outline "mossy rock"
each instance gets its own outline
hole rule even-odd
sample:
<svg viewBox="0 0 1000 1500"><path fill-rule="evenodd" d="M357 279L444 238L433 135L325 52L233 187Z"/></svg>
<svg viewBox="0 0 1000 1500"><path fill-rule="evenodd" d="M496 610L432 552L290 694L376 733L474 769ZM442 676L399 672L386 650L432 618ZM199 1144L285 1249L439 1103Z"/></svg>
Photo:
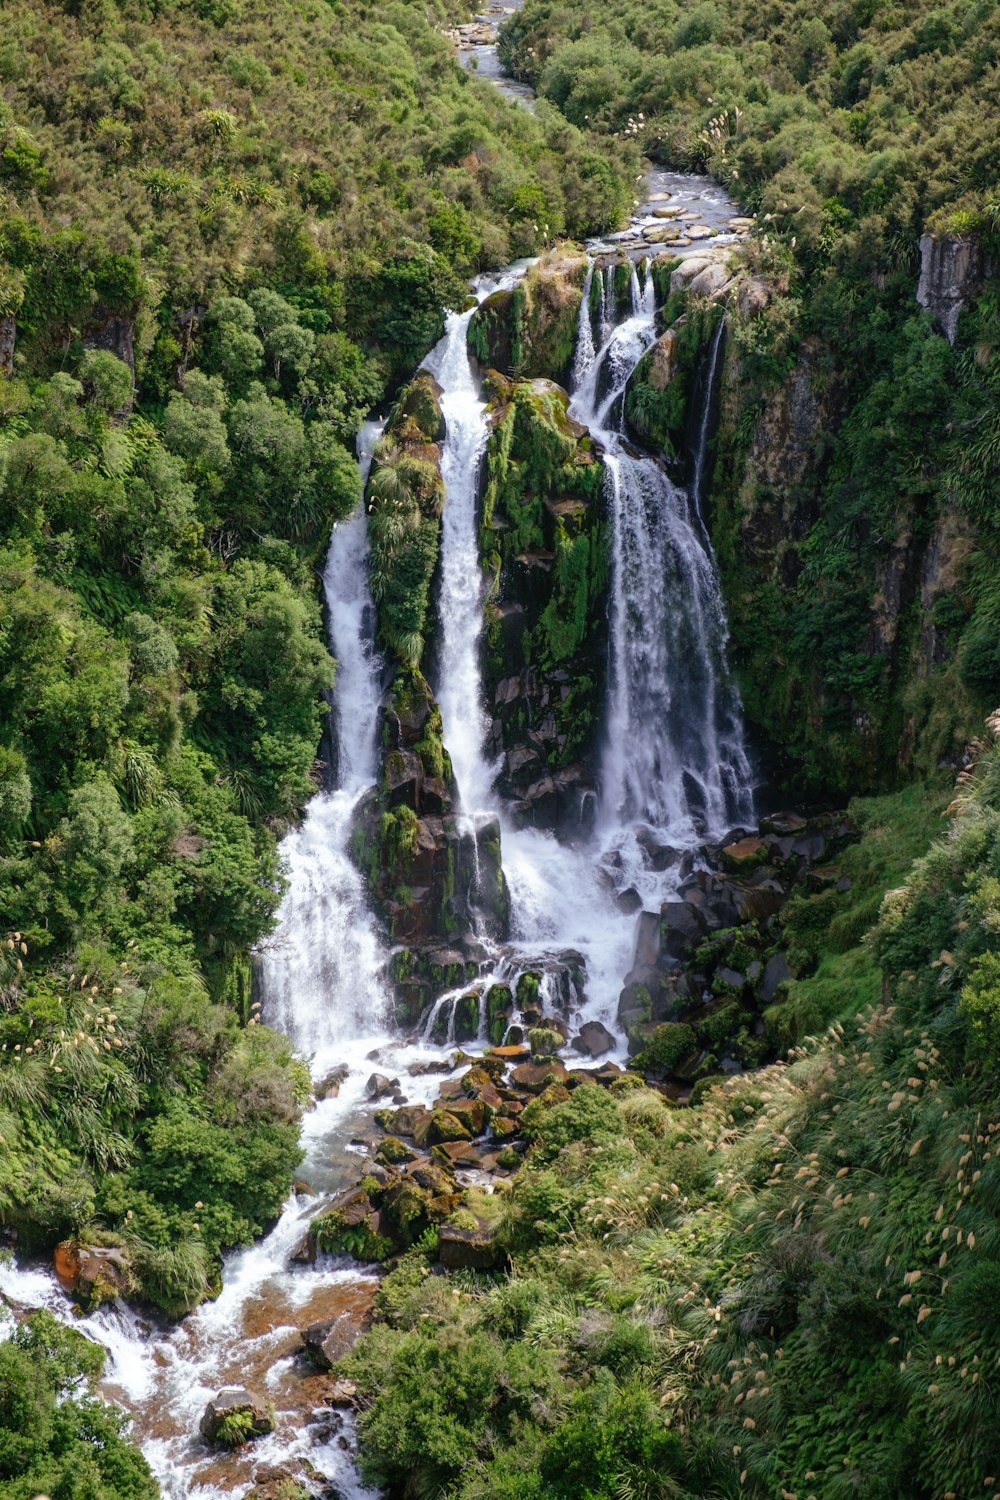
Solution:
<svg viewBox="0 0 1000 1500"><path fill-rule="evenodd" d="M384 1165L393 1166L407 1163L413 1161L416 1157L416 1153L396 1136L387 1136L379 1145L375 1154L377 1161Z"/></svg>
<svg viewBox="0 0 1000 1500"><path fill-rule="evenodd" d="M454 1037L459 1042L475 1040L479 1033L480 1011L480 995L475 992L471 992L457 999L455 1006Z"/></svg>
<svg viewBox="0 0 1000 1500"><path fill-rule="evenodd" d="M427 1130L425 1139L430 1143L454 1141L466 1141L471 1139L472 1132L462 1123L455 1113L445 1109L438 1109L433 1111Z"/></svg>
<svg viewBox="0 0 1000 1500"><path fill-rule="evenodd" d="M510 290L500 290L485 299L475 311L469 325L467 339L469 350L482 366L507 377L513 375L513 349L515 341L515 312L514 293Z"/></svg>
<svg viewBox="0 0 1000 1500"><path fill-rule="evenodd" d="M441 387L428 370L419 372L401 394L397 407L400 417L408 417L413 421L424 438L431 442L442 442L445 436L445 424L441 406Z"/></svg>
<svg viewBox="0 0 1000 1500"><path fill-rule="evenodd" d="M523 1010L537 1006L541 980L541 974L537 972L527 971L520 975L517 982L516 995L518 1007Z"/></svg>
<svg viewBox="0 0 1000 1500"><path fill-rule="evenodd" d="M668 1022L658 1025L647 1040L645 1046L632 1060L634 1068L641 1073L653 1072L667 1074L672 1073L681 1062L696 1050L696 1037L691 1027L685 1023Z"/></svg>

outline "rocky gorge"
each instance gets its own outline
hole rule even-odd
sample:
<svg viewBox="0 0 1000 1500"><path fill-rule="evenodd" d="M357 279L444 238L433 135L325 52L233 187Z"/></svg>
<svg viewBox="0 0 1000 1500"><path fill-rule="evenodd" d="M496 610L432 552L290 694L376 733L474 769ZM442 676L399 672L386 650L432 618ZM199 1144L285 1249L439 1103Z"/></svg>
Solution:
<svg viewBox="0 0 1000 1500"><path fill-rule="evenodd" d="M183 1179L186 1242L125 1178L47 1228L0 1265L0 1291L22 1330L75 1323L109 1355L101 1393L121 1406L164 1494L362 1500L375 1494L521 1500L649 1492L777 1496L802 1423L817 1493L860 1492L876 1460L825 1448L804 1395L829 1377L814 1364L846 1327L850 1400L857 1340L880 1373L840 1431L896 1419L908 1391L977 1376L988 1294L955 1253L993 1243L977 1205L992 1189L990 1108L978 1096L992 971L976 934L992 930L991 740L971 738L977 690L993 679L991 577L970 506L934 498L934 466L906 435L910 402L931 431L948 378L982 379L996 271L987 236L940 224L923 235L906 294L912 346L869 387L843 350L857 305L904 278L875 264L842 296L805 259L766 203L688 169L676 140L658 145L627 226L576 241L520 228L504 257L480 248L477 269L531 248L525 259L457 281L405 346L398 324L385 400L357 397L364 422L349 483L309 428L316 473L347 496L323 562L304 548L310 495L295 492L289 544L259 532L244 560L224 529L211 533L222 577L213 600L247 683L230 673L212 711L234 742L245 718L277 782L291 755L254 716L312 650L312 696L331 708L304 817L281 813L226 759L212 785L284 838L269 878L277 925L246 954L213 929L207 971L240 1024L193 1005L168 1046L160 949L141 992L128 968L85 957L70 975L74 1047L134 1055L140 1089L171 1112L171 1130L145 1123L160 1183ZM330 313L257 287L204 316L206 375L182 365L165 420L193 476L217 498L220 442L263 434L246 492L261 484L279 396L319 339L343 386L355 380L334 293ZM294 601L251 592L276 557L301 584L309 560L322 584L334 683ZM77 436L107 380L103 470L116 475L115 431L132 410L103 364L46 423ZM181 658L131 614L128 692L151 704ZM166 794L129 738L114 763L140 846ZM210 838L174 817L170 853L201 868L232 829L216 806ZM495 10L449 35L486 78L496 63ZM212 1172L221 1160L239 1207L269 1171L281 1189L230 1229ZM994 1465L977 1447L989 1412L985 1378L961 1429L977 1484ZM955 1357L929 1347L953 1273L961 1293ZM27 945L11 927L0 1010L16 1014ZM74 807L50 850L75 852L105 815ZM214 1136L178 1091L203 1058ZM435 246L461 240L460 194L435 214ZM184 670L199 660L194 588L184 595ZM263 1124L250 1152L223 1159L244 1112ZM463 171L487 162L461 117L453 141ZM15 322L0 318L0 376L14 375ZM921 1437L938 1500L952 1459ZM289 404L307 414L331 400L305 382ZM642 138L648 120L637 108L619 121L626 146ZM142 326L129 324L130 381L144 358ZM225 610L261 629L251 652ZM199 711L196 693L178 706L171 734ZM108 1159L123 1172L132 1148L114 1137ZM151 1057L177 1070L160 1090ZM259 345L261 381L240 370ZM888 1479L877 1498L912 1494ZM934 1005L962 993L939 1025Z"/></svg>

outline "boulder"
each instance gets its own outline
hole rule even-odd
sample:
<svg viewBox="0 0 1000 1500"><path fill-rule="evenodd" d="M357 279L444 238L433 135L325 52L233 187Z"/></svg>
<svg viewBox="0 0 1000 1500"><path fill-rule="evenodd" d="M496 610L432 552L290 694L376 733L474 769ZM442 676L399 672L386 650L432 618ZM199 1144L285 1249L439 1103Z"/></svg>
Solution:
<svg viewBox="0 0 1000 1500"><path fill-rule="evenodd" d="M438 1235L438 1248L441 1264L449 1269L490 1270L497 1265L498 1254L490 1228L479 1224L475 1229L446 1224L439 1227Z"/></svg>
<svg viewBox="0 0 1000 1500"><path fill-rule="evenodd" d="M338 1097L341 1086L349 1075L350 1069L346 1064L341 1064L333 1069L314 1085L313 1092L317 1102Z"/></svg>
<svg viewBox="0 0 1000 1500"><path fill-rule="evenodd" d="M68 1240L56 1246L54 1253L54 1270L63 1289L72 1295L87 1309L125 1295L133 1289L134 1283L128 1251L124 1246L92 1246Z"/></svg>
<svg viewBox="0 0 1000 1500"><path fill-rule="evenodd" d="M312 1264L316 1261L318 1250L316 1239L312 1232L308 1231L301 1239L289 1255L288 1259L291 1264Z"/></svg>
<svg viewBox="0 0 1000 1500"><path fill-rule="evenodd" d="M767 860L770 852L768 845L760 838L748 836L729 844L722 849L722 858L725 865L734 871L746 871Z"/></svg>
<svg viewBox="0 0 1000 1500"><path fill-rule="evenodd" d="M616 1042L614 1037L604 1025L596 1021L590 1021L583 1025L578 1036L574 1038L571 1044L575 1051L595 1059L614 1049Z"/></svg>
<svg viewBox="0 0 1000 1500"><path fill-rule="evenodd" d="M569 1072L560 1059L553 1057L540 1062L525 1062L512 1069L511 1081L516 1088L538 1094L553 1082L564 1083Z"/></svg>
<svg viewBox="0 0 1000 1500"><path fill-rule="evenodd" d="M787 953L780 952L772 955L766 962L760 988L760 999L764 1002L772 1001L781 986L793 977L788 962Z"/></svg>
<svg viewBox="0 0 1000 1500"><path fill-rule="evenodd" d="M365 1097L371 1100L375 1100L386 1096L390 1096L399 1089L399 1079L390 1079L385 1075L375 1072L369 1078L365 1085Z"/></svg>
<svg viewBox="0 0 1000 1500"><path fill-rule="evenodd" d="M324 1397L324 1404L331 1407L354 1407L357 1402L357 1388L354 1382L346 1379L337 1379Z"/></svg>
<svg viewBox="0 0 1000 1500"><path fill-rule="evenodd" d="M225 1387L207 1404L200 1423L200 1433L206 1442L225 1447L234 1448L273 1431L273 1419L267 1403L242 1387Z"/></svg>
<svg viewBox="0 0 1000 1500"><path fill-rule="evenodd" d="M663 952L671 958L680 959L701 942L708 931L708 925L701 911L688 900L669 900L661 905L659 925Z"/></svg>
<svg viewBox="0 0 1000 1500"><path fill-rule="evenodd" d="M443 1109L435 1109L431 1117L428 1130L424 1139L431 1144L459 1140L468 1140L472 1132L451 1111ZM419 1140L419 1135L414 1137Z"/></svg>
<svg viewBox="0 0 1000 1500"><path fill-rule="evenodd" d="M361 1329L356 1321L347 1314L342 1314L336 1317L316 1322L308 1326L301 1334L303 1347L310 1361L323 1371L328 1371L345 1355L349 1352L360 1335Z"/></svg>
<svg viewBox="0 0 1000 1500"><path fill-rule="evenodd" d="M642 968L655 965L660 952L661 932L660 916L654 912L642 911L639 916L636 929L636 940L633 961L633 968Z"/></svg>

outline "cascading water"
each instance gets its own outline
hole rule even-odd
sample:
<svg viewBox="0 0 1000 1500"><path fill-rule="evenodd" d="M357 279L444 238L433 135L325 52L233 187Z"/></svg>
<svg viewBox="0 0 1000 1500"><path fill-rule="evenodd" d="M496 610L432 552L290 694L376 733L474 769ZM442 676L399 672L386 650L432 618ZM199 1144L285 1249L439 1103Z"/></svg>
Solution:
<svg viewBox="0 0 1000 1500"><path fill-rule="evenodd" d="M710 349L691 497L672 482L655 458L637 453L624 441L622 408L626 386L640 358L656 337L652 275L642 284L632 267L629 313L611 332L586 369L581 369L569 411L589 428L604 449L613 531L611 626L611 682L602 770L601 826L606 837L635 823L648 824L672 844L689 847L752 818L751 774L743 743L738 700L725 668L726 622L716 571L697 507L708 437L708 409L721 335L717 332ZM578 346L593 345L589 301L583 300Z"/></svg>
<svg viewBox="0 0 1000 1500"><path fill-rule="evenodd" d="M652 277L632 267L627 288L616 295L614 273L589 271L574 367L573 415L588 423L605 451L614 531L611 686L599 824L589 844L567 847L548 834L510 827L493 793L493 768L484 757L485 721L479 666L483 587L477 548L477 475L488 437L486 411L465 349L468 314L454 314L427 363L442 385L447 434L441 463L447 494L442 541L438 693L464 817L500 816L512 915L512 941L493 954L493 980L514 985L521 970L541 971L540 997L576 1023L593 1018L615 1029L618 994L635 955L635 921L616 905L614 893L630 886L652 910L672 888L646 859L637 836L648 823L667 841L695 847L700 826L710 834L750 817L751 802L736 699L724 672L725 626L712 559L697 511L710 418L704 409L690 504L653 459L632 452L622 437L622 400L628 377L655 336ZM167 1334L151 1330L126 1308L106 1306L76 1325L109 1349L110 1367L104 1390L134 1412L134 1430L169 1499L245 1494L258 1466L305 1457L347 1497L363 1497L344 1437L297 1363L298 1330L317 1319L364 1308L372 1279L356 1266L322 1259L314 1266L296 1265L294 1253L317 1206L314 1198L294 1193L267 1239L228 1259L222 1294ZM402 1073L407 1063L388 1031L387 955L349 851L354 810L375 774L380 664L374 645L364 516L360 509L334 531L325 576L333 651L340 663L334 700L337 788L314 798L304 823L283 845L290 880L277 931L260 956L260 978L266 1016L309 1058L314 1080L345 1063L349 1075L304 1118L305 1173L317 1190L355 1178L344 1144L367 1117L363 1093L373 1047L381 1067ZM225 1383L249 1384L274 1401L276 1433L237 1454L211 1456L195 1435L204 1403ZM0 1264L0 1292L26 1307L45 1305L69 1321L67 1302L50 1272ZM441 1002L444 1036L429 1017L424 1042L439 1044L454 1033L455 994ZM437 1079L407 1079L411 1103L436 1093ZM480 295L519 279L516 266L501 280L480 283ZM598 281L596 318L588 310L594 278Z"/></svg>
<svg viewBox="0 0 1000 1500"><path fill-rule="evenodd" d="M441 567L439 614L441 624L439 680L436 685L444 732L465 815L470 817L489 806L492 775L481 754L487 728L480 693L479 648L482 629L482 581L479 567L476 510L479 469L488 438L485 404L467 352L467 332L474 308L462 313L448 313L445 335L424 363L439 383L446 434L441 460L441 471L447 497L442 520ZM476 285L481 297L494 290L497 282L484 278Z"/></svg>
<svg viewBox="0 0 1000 1500"><path fill-rule="evenodd" d="M635 366L656 337L653 275L633 265L620 298L615 297L615 269L587 271L574 366L573 416L587 425L604 449L613 532L611 680L599 829L588 845L568 847L545 833L511 826L493 792L494 769L484 755L486 725L479 664L482 589L477 540L478 469L488 438L486 411L465 346L469 315L452 315L445 337L426 362L441 384L447 433L441 462L446 491L442 544L440 613L442 624L438 699L465 815L500 815L505 870L512 901L512 938L491 979L514 960L545 966L546 956L579 954L586 973L586 1002L575 1007L570 1020L596 1019L614 1028L619 993L634 956L635 926L613 899L616 890L635 889L644 905L656 907L672 889L672 876L653 869L637 837L645 826L663 842L690 849L752 815L749 766L743 749L738 702L725 670L726 623L711 553L695 507L654 459L629 449L622 436L624 392ZM449 995L429 1022L427 1034L443 1035L456 998ZM600 279L596 347L590 305L594 276ZM706 413L701 434L702 450L709 431ZM601 856L613 850L612 872ZM705 456L698 452L699 483Z"/></svg>

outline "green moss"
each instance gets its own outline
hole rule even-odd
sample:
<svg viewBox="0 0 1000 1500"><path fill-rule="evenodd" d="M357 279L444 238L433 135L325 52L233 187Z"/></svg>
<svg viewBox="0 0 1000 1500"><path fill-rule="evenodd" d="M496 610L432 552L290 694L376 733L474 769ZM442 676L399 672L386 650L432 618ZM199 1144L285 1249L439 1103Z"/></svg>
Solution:
<svg viewBox="0 0 1000 1500"><path fill-rule="evenodd" d="M653 1071L671 1073L677 1065L697 1047L695 1033L688 1024L668 1022L658 1025L645 1047L633 1060L633 1066L640 1072Z"/></svg>

